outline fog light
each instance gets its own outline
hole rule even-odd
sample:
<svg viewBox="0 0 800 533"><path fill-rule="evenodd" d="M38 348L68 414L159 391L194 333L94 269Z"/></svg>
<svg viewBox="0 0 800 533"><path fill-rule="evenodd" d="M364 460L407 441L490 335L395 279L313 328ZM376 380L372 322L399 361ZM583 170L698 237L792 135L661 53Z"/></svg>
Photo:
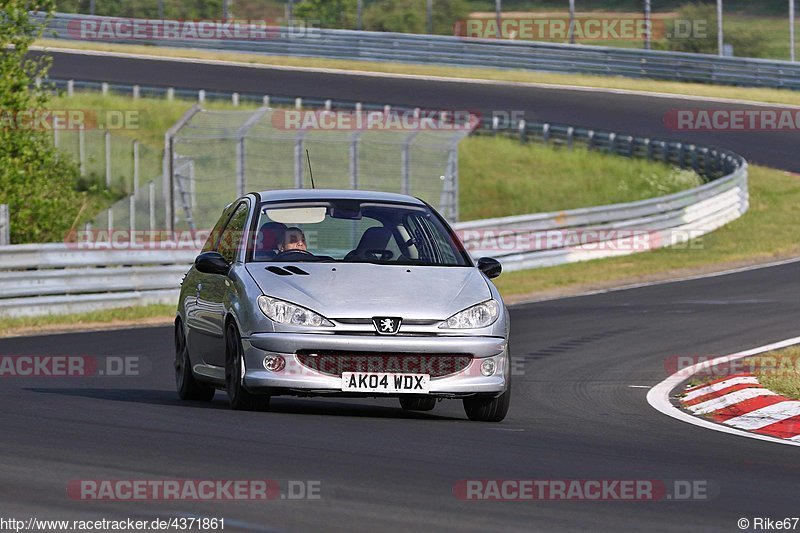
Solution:
<svg viewBox="0 0 800 533"><path fill-rule="evenodd" d="M267 355L264 360L264 368L272 372L279 372L285 368L285 360L283 356L275 354Z"/></svg>
<svg viewBox="0 0 800 533"><path fill-rule="evenodd" d="M481 364L481 372L484 376L488 377L494 374L496 369L496 365L493 359L485 359Z"/></svg>

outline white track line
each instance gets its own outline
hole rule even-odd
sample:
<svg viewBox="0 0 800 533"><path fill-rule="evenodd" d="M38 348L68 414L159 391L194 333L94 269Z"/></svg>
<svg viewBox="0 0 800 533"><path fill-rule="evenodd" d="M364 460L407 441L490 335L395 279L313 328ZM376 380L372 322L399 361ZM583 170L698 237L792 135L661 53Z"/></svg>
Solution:
<svg viewBox="0 0 800 533"><path fill-rule="evenodd" d="M742 429L749 430L759 429L795 416L800 415L800 402L796 401L785 401L755 410L740 416L727 420L726 424Z"/></svg>
<svg viewBox="0 0 800 533"><path fill-rule="evenodd" d="M241 61L141 54L126 52L107 51L34 45L29 48L32 50L71 54L142 59L160 61L168 61L225 66L305 72L312 72L353 76L406 79L441 82L480 84L487 85L564 90L583 92L617 94L702 102L736 104L758 107L800 109L796 105L717 97L707 97L684 94L675 94L626 89L596 87L565 84L508 81L462 77L451 77L416 74L405 74L335 68L274 65ZM206 50L217 53L237 53L223 50ZM400 64L413 66L418 64L404 62ZM179 51L184 48L170 48Z"/></svg>
<svg viewBox="0 0 800 533"><path fill-rule="evenodd" d="M765 388L750 388L738 391L704 402L685 408L698 415L707 414L735 405L744 401L764 396L777 396L777 394Z"/></svg>
<svg viewBox="0 0 800 533"><path fill-rule="evenodd" d="M670 400L670 393L694 373L708 367L709 362L704 362L682 370L672 375L652 388L647 395L647 401L655 409L668 416L687 423L720 432L754 439L795 446L800 446L800 438L782 439L764 435L752 433L721 424L716 423L700 418L683 411L672 404ZM800 344L800 337L793 338L714 359L711 364L722 364L766 352Z"/></svg>
<svg viewBox="0 0 800 533"><path fill-rule="evenodd" d="M688 402L701 397L712 393L721 391L730 387L742 384L752 384L756 385L760 383L755 376L739 376L704 387L692 391L681 398L682 402Z"/></svg>

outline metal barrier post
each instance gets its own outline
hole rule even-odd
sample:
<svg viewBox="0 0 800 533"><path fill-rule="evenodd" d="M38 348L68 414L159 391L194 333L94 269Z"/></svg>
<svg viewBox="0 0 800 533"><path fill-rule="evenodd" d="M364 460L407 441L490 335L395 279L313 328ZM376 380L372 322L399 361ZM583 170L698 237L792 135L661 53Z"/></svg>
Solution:
<svg viewBox="0 0 800 533"><path fill-rule="evenodd" d="M408 135L405 140L401 152L401 192L406 195L410 194L411 188L411 184L410 165L411 161L410 146L414 139L418 135L418 130Z"/></svg>
<svg viewBox="0 0 800 533"><path fill-rule="evenodd" d="M137 197L139 190L139 141L134 139L133 144L133 195Z"/></svg>
<svg viewBox="0 0 800 533"><path fill-rule="evenodd" d="M86 164L85 141L85 131L84 126L82 123L78 131L78 137L79 159L79 170L81 176L85 175L86 171Z"/></svg>
<svg viewBox="0 0 800 533"><path fill-rule="evenodd" d="M155 231L156 222L155 219L155 185L153 181L148 182L148 193L149 215L149 228L151 232Z"/></svg>
<svg viewBox="0 0 800 533"><path fill-rule="evenodd" d="M304 132L301 130L297 135L295 139L294 150L294 182L295 188L303 188L303 182L303 140Z"/></svg>
<svg viewBox="0 0 800 533"><path fill-rule="evenodd" d="M106 187L107 189L111 187L111 177L112 171L111 167L112 163L111 146L111 137L110 133L107 129L104 134L105 156L105 173Z"/></svg>
<svg viewBox="0 0 800 533"><path fill-rule="evenodd" d="M165 208L165 229L169 231L174 231L174 163L173 159L174 145L173 139L176 132L180 130L191 118L201 110L200 106L196 104L186 112L177 123L168 130L165 135L165 144L162 165L162 192Z"/></svg>
<svg viewBox="0 0 800 533"><path fill-rule="evenodd" d="M245 193L245 163L246 165L245 156L245 137L240 136L236 144L236 164L237 186L237 195L242 197ZM194 177L193 169L193 164L191 174L192 182Z"/></svg>
<svg viewBox="0 0 800 533"><path fill-rule="evenodd" d="M9 206L6 204L0 204L0 246L10 245L10 219Z"/></svg>
<svg viewBox="0 0 800 533"><path fill-rule="evenodd" d="M133 194L129 198L129 242L134 242L134 233L136 229L136 198Z"/></svg>
<svg viewBox="0 0 800 533"><path fill-rule="evenodd" d="M350 153L350 183L351 189L358 189L359 185L359 143L361 132L356 132L351 136Z"/></svg>

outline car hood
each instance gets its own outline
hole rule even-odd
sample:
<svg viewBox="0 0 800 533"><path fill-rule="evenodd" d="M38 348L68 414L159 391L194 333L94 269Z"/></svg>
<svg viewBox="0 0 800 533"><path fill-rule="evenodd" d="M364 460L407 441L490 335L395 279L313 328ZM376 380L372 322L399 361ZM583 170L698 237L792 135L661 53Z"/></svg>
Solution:
<svg viewBox="0 0 800 533"><path fill-rule="evenodd" d="M444 320L465 308L488 299L492 296L487 283L477 267L400 266L363 263L249 263L247 269L265 295L288 301L308 308L332 319L347 318L368 318L376 316L400 316L407 319Z"/></svg>

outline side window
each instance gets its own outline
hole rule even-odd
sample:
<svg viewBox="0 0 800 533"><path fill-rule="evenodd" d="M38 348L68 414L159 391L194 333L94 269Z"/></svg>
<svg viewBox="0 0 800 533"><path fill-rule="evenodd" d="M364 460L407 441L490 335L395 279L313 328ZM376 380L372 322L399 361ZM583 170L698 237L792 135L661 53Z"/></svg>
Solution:
<svg viewBox="0 0 800 533"><path fill-rule="evenodd" d="M237 207L224 231L222 232L217 250L230 264L236 259L237 252L241 244L249 211L247 203L241 203Z"/></svg>
<svg viewBox="0 0 800 533"><path fill-rule="evenodd" d="M208 252L213 251L216 249L219 238L225 224L230 216L229 209L225 209L220 218L215 225L202 249L202 252Z"/></svg>

